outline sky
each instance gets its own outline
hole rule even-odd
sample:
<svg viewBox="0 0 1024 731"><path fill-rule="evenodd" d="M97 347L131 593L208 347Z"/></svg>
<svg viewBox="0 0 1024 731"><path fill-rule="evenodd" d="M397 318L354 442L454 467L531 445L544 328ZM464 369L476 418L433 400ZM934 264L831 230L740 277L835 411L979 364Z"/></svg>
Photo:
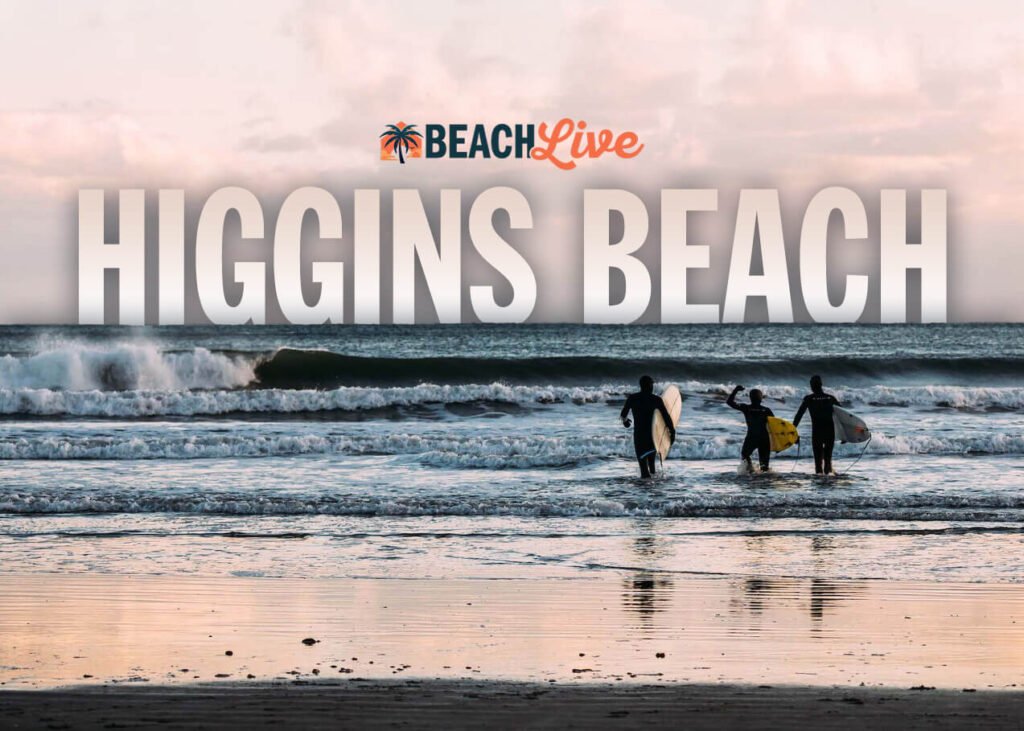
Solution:
<svg viewBox="0 0 1024 731"><path fill-rule="evenodd" d="M863 197L876 232L880 188L946 188L949 196L949 319L1024 321L1024 246L1024 4L1016 1L842 2L400 2L67 2L0 0L0 262L0 322L77 322L77 195L80 188L183 187L193 213L218 186L239 184L258 193L269 212L289 192L306 184L326 187L350 210L354 188L417 187L429 204L441 187L460 187L468 201L486 186L509 185L524 191L533 208L535 228L518 245L538 276L537 320L575 320L581 313L581 192L588 187L619 187L640 194L655 219L661 187L708 187L720 190L720 208L696 229L712 247L711 268L692 289L706 302L721 302L739 189L746 187L779 188L788 245L795 251L803 209L815 192L829 185L849 186ZM593 126L636 131L646 148L635 160L600 159L566 172L536 161L420 160L401 167L378 160L378 134L388 122L540 123L569 116ZM854 242L840 260L851 271L871 272L878 243ZM648 241L644 260L657 267L657 241Z"/></svg>

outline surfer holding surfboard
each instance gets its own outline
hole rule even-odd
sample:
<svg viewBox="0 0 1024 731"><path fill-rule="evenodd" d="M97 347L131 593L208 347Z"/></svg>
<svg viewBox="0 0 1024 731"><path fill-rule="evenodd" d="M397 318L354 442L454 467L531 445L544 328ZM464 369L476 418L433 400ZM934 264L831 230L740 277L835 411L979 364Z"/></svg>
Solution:
<svg viewBox="0 0 1024 731"><path fill-rule="evenodd" d="M812 424L812 445L816 474L833 474L832 457L836 436L833 409L842 405L834 395L824 392L822 378L818 375L813 375L810 380L811 393L805 396L793 420L794 426L799 424L805 412L810 412Z"/></svg>
<svg viewBox="0 0 1024 731"><path fill-rule="evenodd" d="M771 439L768 426L768 417L774 417L772 410L762 405L763 393L758 389L752 389L749 394L750 404L738 404L735 400L738 393L745 388L737 384L727 399L726 404L732 408L741 411L744 415L747 426L747 433L741 449L741 458L745 463L748 471L753 471L751 459L752 454L756 450L758 454L761 471L768 471L769 467L771 448Z"/></svg>
<svg viewBox="0 0 1024 731"><path fill-rule="evenodd" d="M675 426L679 417L679 392L674 386L666 390L666 395L670 395L670 391L674 392L673 408L675 415L671 414L662 397L653 393L654 383L652 377L644 375L639 379L640 391L629 395L620 414L623 425L628 428L634 423L634 446L642 478L651 477L655 471L655 458L667 450L662 433L667 428L669 438L668 445L675 441ZM633 422L628 417L632 411Z"/></svg>

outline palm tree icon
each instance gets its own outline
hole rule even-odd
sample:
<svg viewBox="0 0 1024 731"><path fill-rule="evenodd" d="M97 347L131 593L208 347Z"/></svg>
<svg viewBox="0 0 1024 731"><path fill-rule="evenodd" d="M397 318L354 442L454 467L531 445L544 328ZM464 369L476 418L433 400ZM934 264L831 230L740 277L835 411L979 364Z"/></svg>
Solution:
<svg viewBox="0 0 1024 731"><path fill-rule="evenodd" d="M420 144L418 138L422 138L421 134L415 130L415 124L403 125L399 122L399 125L389 124L386 131L379 136L384 139L384 150L390 147L393 152L397 152L401 164L405 164L405 154L412 148L419 148Z"/></svg>

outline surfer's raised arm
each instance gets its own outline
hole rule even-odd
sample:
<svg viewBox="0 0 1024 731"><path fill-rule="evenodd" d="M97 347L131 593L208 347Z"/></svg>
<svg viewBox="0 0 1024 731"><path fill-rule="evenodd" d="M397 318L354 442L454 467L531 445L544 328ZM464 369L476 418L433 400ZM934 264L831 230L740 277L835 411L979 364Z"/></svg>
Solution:
<svg viewBox="0 0 1024 731"><path fill-rule="evenodd" d="M736 404L735 399L737 393L745 389L742 385L736 385L726 400L726 404L732 408L743 411L740 405Z"/></svg>
<svg viewBox="0 0 1024 731"><path fill-rule="evenodd" d="M754 388L749 393L750 403L740 404L736 403L736 395L745 388L741 385L736 385L728 397L726 402L728 406L744 414L747 430L741 450L741 460L747 473L754 472L751 457L754 451L758 451L759 463L761 471L768 471L770 462L771 440L767 420L769 416L773 416L771 410L762 405L764 394L760 389Z"/></svg>

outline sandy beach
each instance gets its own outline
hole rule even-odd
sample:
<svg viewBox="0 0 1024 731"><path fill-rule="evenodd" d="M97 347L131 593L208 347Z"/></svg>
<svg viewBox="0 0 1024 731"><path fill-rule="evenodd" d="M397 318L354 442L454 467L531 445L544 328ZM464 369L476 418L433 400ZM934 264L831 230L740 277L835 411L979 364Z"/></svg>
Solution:
<svg viewBox="0 0 1024 731"><path fill-rule="evenodd" d="M355 682L351 681L283 686L224 686L133 688L99 688L38 692L10 692L0 695L0 725L6 728L298 728L324 727L393 728L610 728L768 729L801 726L819 729L887 728L916 729L950 729L954 728L1019 729L1024 718L1024 695L1015 693L891 690L855 688L767 687L724 685L654 685L622 686L433 681Z"/></svg>
<svg viewBox="0 0 1024 731"><path fill-rule="evenodd" d="M1024 693L1017 692L1024 644L1024 588L1011 586L872 581L831 581L625 574L613 580L309 580L119 576L32 575L0 577L0 634L5 638L0 670L0 725L13 728L310 726L327 723L365 727L410 726L436 729L453 725L544 728L613 726L780 727L807 723L819 728L976 726L1017 729L1024 720Z"/></svg>
<svg viewBox="0 0 1024 731"><path fill-rule="evenodd" d="M126 686L249 680L258 682L315 681L326 677L572 683L713 683L908 688L917 687L1012 691L1024 682L1024 586L699 576L651 572L623 573L596 580L425 580L347 579L327 580L86 575L0 575L0 633L4 638L0 677L4 689L56 688L82 684Z"/></svg>

